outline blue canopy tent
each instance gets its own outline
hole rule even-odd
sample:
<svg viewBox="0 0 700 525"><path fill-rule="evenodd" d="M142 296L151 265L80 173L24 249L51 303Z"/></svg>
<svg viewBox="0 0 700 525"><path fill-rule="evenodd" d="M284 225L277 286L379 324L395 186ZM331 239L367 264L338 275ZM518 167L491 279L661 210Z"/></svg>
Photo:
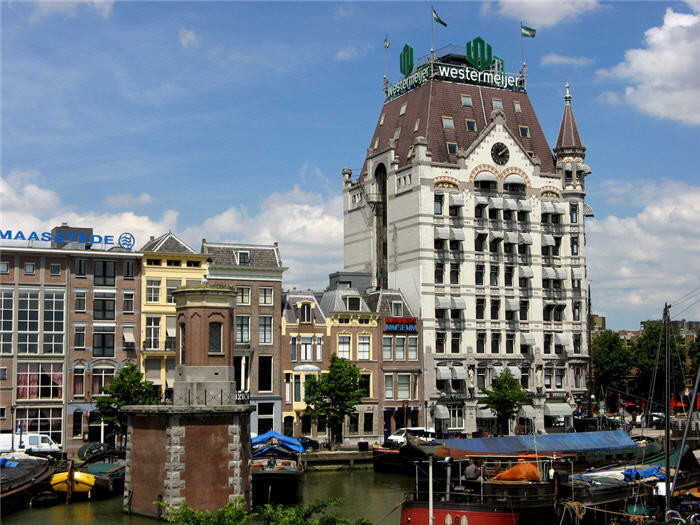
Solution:
<svg viewBox="0 0 700 525"><path fill-rule="evenodd" d="M259 457L264 455L269 451L273 450L283 452L291 453L295 452L302 453L306 452L300 441L294 438L277 433L273 431L269 431L259 436L252 438L253 457Z"/></svg>

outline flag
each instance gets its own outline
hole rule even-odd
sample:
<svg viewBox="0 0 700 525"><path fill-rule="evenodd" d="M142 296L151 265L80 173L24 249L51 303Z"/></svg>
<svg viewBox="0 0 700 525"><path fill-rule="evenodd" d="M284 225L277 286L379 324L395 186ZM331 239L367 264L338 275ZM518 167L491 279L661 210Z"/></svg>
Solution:
<svg viewBox="0 0 700 525"><path fill-rule="evenodd" d="M523 37L530 38L534 38L536 33L536 30L532 28L525 26L521 26L521 36Z"/></svg>
<svg viewBox="0 0 700 525"><path fill-rule="evenodd" d="M433 6L432 11L432 16L434 21L440 24L445 27L447 27L447 23L439 17L439 16Z"/></svg>
<svg viewBox="0 0 700 525"><path fill-rule="evenodd" d="M386 35L384 41L384 46L387 50L389 48L389 44L388 35Z"/></svg>

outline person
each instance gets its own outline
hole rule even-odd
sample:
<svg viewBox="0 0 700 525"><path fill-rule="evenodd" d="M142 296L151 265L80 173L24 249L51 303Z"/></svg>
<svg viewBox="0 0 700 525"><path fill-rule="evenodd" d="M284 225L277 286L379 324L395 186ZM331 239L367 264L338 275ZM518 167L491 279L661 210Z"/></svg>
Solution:
<svg viewBox="0 0 700 525"><path fill-rule="evenodd" d="M472 460L468 460L467 467L465 468L464 475L465 479L469 480L473 480L477 478L476 466Z"/></svg>

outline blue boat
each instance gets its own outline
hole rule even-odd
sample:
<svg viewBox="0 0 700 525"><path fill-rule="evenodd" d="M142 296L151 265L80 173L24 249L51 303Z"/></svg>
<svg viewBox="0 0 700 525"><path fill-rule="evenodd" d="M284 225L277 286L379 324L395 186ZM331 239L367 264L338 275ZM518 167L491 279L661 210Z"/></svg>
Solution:
<svg viewBox="0 0 700 525"><path fill-rule="evenodd" d="M295 504L299 502L301 497L302 465L300 457L305 451L304 447L297 439L277 433L272 430L259 436L252 438L251 462L253 489L253 502L255 506L267 504Z"/></svg>

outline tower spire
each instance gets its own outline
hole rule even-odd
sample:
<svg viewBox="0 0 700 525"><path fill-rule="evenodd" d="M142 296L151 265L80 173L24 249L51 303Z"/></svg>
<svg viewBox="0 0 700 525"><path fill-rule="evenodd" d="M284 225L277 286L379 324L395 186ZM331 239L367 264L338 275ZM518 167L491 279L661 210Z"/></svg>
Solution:
<svg viewBox="0 0 700 525"><path fill-rule="evenodd" d="M573 111L572 104L572 96L570 90L570 85L567 81L565 84L564 107L564 111L559 133L554 151L557 155L566 154L583 157L586 149L582 143Z"/></svg>

